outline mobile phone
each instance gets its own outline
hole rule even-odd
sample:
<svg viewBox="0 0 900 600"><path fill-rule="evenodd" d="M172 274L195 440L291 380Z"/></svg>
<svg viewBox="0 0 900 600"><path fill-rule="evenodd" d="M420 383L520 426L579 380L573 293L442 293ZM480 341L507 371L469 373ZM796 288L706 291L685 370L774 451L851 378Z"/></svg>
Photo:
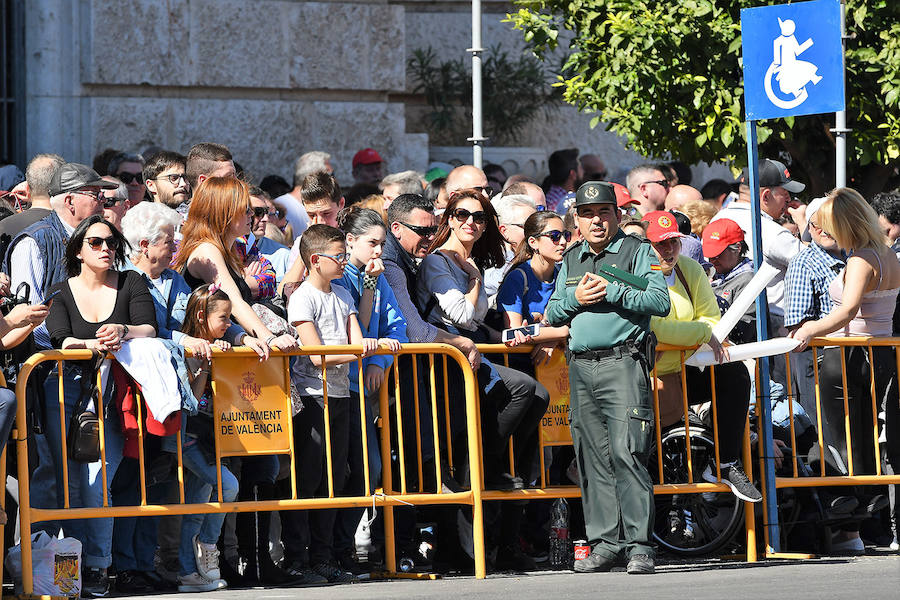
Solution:
<svg viewBox="0 0 900 600"><path fill-rule="evenodd" d="M518 331L522 332L526 336L531 336L533 337L538 335L540 328L540 324L534 324L515 328L505 329L502 333L502 341L507 342L515 339L515 332Z"/></svg>
<svg viewBox="0 0 900 600"><path fill-rule="evenodd" d="M42 304L47 305L62 291L61 289L57 289L46 297L43 301Z"/></svg>

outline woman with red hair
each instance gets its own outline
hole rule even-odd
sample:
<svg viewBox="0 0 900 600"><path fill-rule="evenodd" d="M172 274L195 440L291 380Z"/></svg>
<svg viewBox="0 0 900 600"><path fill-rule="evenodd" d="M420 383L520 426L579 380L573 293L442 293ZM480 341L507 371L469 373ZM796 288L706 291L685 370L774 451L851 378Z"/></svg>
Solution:
<svg viewBox="0 0 900 600"><path fill-rule="evenodd" d="M268 353L268 346L274 346L287 352L299 346L293 336L287 334L279 336L272 333L257 315L251 306L252 298L250 289L242 276L243 266L241 258L234 245L239 237L249 235L252 212L248 185L233 177L213 177L204 181L195 191L186 220L181 230L182 239L173 267L181 273L192 289L218 281L232 303L233 318L254 337L264 342L264 350Z"/></svg>

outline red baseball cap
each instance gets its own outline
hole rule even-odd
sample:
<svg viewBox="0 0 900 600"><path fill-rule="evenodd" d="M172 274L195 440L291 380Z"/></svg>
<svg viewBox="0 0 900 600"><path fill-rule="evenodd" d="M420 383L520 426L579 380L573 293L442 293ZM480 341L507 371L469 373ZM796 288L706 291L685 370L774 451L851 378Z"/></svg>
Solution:
<svg viewBox="0 0 900 600"><path fill-rule="evenodd" d="M383 162L382 158L377 151L371 148L366 148L359 151L353 156L352 163L352 167L356 167L362 165L374 164Z"/></svg>
<svg viewBox="0 0 900 600"><path fill-rule="evenodd" d="M618 207L621 208L628 206L630 204L639 204L639 202L631 197L626 187L617 183L611 183L614 188Z"/></svg>
<svg viewBox="0 0 900 600"><path fill-rule="evenodd" d="M731 219L723 218L709 223L704 230L702 236L702 247L704 256L711 258L719 256L729 245L743 241L745 236L743 231L737 223Z"/></svg>
<svg viewBox="0 0 900 600"><path fill-rule="evenodd" d="M658 210L647 213L641 219L648 223L646 236L649 241L654 243L673 238L679 238L684 236L679 232L677 222L675 217L671 212Z"/></svg>

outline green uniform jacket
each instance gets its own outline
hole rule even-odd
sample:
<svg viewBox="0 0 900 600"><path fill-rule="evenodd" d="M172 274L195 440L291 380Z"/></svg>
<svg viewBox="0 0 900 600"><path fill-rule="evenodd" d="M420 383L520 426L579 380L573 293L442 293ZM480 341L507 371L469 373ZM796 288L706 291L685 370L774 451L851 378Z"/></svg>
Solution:
<svg viewBox="0 0 900 600"><path fill-rule="evenodd" d="M605 249L598 254L592 252L588 243L584 241L566 251L556 282L556 287L546 309L545 317L552 326L568 325L570 329L569 347L572 352L607 349L623 343L630 339L639 342L650 331L650 316L666 316L670 309L669 293L656 256L648 242L641 243L634 256L633 267L617 264L616 258L626 234L619 231ZM575 289L585 272L598 273L597 267L604 264L617 266L649 280L645 292L611 280L608 284L606 298L592 305L583 306L575 298Z"/></svg>

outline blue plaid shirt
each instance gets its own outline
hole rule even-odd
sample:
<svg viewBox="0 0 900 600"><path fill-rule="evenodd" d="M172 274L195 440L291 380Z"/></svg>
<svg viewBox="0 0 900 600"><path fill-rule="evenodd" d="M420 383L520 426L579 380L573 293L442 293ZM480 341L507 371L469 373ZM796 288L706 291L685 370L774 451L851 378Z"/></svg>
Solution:
<svg viewBox="0 0 900 600"><path fill-rule="evenodd" d="M784 323L785 327L793 327L808 319L817 320L832 311L832 303L828 290L829 285L845 266L845 261L828 253L813 241L789 262L785 278L785 305Z"/></svg>

